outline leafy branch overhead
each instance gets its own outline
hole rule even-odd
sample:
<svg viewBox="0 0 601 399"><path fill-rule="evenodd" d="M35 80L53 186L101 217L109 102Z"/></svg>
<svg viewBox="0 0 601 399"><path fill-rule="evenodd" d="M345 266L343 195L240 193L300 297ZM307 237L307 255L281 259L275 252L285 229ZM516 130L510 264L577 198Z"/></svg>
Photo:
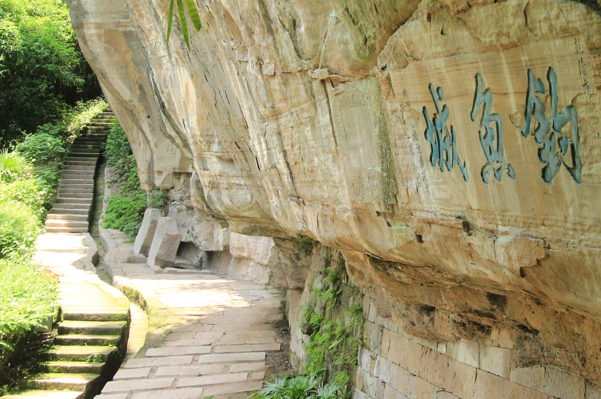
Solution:
<svg viewBox="0 0 601 399"><path fill-rule="evenodd" d="M201 24L199 15L194 0L171 0L169 10L168 20L167 43L168 44L172 28L174 8L174 3L177 2L178 13L183 33L188 49L190 49L189 36L187 22L183 2L185 1L186 6L188 10L189 15L197 32L201 29Z"/></svg>

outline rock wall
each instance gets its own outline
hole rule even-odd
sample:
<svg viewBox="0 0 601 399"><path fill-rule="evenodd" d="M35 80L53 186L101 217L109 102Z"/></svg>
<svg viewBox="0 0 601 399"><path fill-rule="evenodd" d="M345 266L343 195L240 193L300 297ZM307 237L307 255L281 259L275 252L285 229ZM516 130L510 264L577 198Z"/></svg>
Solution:
<svg viewBox="0 0 601 399"><path fill-rule="evenodd" d="M170 2L164 0L68 0L72 19L85 55L98 75L106 95L132 143L143 186L184 193L178 208L190 233L190 239L222 253L230 233L274 238L270 265L275 281L288 289L302 289L310 266L304 253L303 235L343 253L349 277L372 302L381 317L389 318L404 334L431 342L484 347L501 331L513 342L510 371L529 366L556 367L601 384L601 202L600 75L601 23L596 4L547 0L468 1L445 0L335 0L328 2L305 0L252 0L241 2L214 0L197 3L204 28L191 35L188 51L177 22L168 47L162 22Z"/></svg>

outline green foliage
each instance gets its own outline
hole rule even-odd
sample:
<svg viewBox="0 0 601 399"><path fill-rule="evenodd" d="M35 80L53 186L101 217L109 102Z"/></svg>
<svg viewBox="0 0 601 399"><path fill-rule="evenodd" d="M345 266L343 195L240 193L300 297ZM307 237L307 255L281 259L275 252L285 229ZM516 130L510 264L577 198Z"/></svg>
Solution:
<svg viewBox="0 0 601 399"><path fill-rule="evenodd" d="M265 387L250 397L260 399L303 399L307 398L314 399L332 399L336 398L338 392L342 386L341 384L331 383L325 385L320 373L307 376L298 376L294 377L282 376L277 376L273 382L267 382Z"/></svg>
<svg viewBox="0 0 601 399"><path fill-rule="evenodd" d="M123 129L119 123L115 122L111 127L106 141L103 146L104 154L107 160L107 163L112 166L116 166L120 164L132 154L131 147Z"/></svg>
<svg viewBox="0 0 601 399"><path fill-rule="evenodd" d="M6 202L0 204L0 258L20 252L23 252L33 247L35 240L41 229L41 225L38 216L32 209L18 202Z"/></svg>
<svg viewBox="0 0 601 399"><path fill-rule="evenodd" d="M312 238L305 236L299 235L299 237L293 240L293 242L297 250L299 251L301 259L307 256L310 256L314 247L316 243Z"/></svg>
<svg viewBox="0 0 601 399"><path fill-rule="evenodd" d="M91 123L94 118L109 108L109 104L102 98L98 98L87 101L78 101L75 106L65 111L62 116L61 126L62 130L66 133L68 138L72 140L80 134L85 127Z"/></svg>
<svg viewBox="0 0 601 399"><path fill-rule="evenodd" d="M166 199L165 192L157 188L155 188L149 193L148 200L148 204L149 208L162 209L166 202Z"/></svg>
<svg viewBox="0 0 601 399"><path fill-rule="evenodd" d="M118 229L133 237L135 237L141 225L144 212L146 208L146 194L141 190L128 196L118 195L110 197L105 216L103 220L103 225L105 228Z"/></svg>
<svg viewBox="0 0 601 399"><path fill-rule="evenodd" d="M45 203L51 188L40 180L35 178L23 178L10 183L0 184L0 204L16 202L27 207L41 220L43 216Z"/></svg>
<svg viewBox="0 0 601 399"><path fill-rule="evenodd" d="M178 14L184 38L189 50L190 49L189 36L185 11L183 2L181 0L171 0L169 9L168 20L168 28L166 41L168 46L168 44L172 28L174 9L174 5L175 1L177 1L178 10ZM193 0L185 0L185 3L194 26L197 32L201 29L201 23L197 8Z"/></svg>
<svg viewBox="0 0 601 399"><path fill-rule="evenodd" d="M0 153L0 180L4 182L11 181L15 179L19 174L23 172L28 165L24 158L18 154L13 152L12 153L8 152L8 149L3 149Z"/></svg>
<svg viewBox="0 0 601 399"><path fill-rule="evenodd" d="M76 37L72 28L68 10L64 0L0 0L0 111L0 139L5 142L20 137L22 131L32 132L40 125L57 119L66 106L67 102L91 94L98 95L98 85L78 46Z"/></svg>
<svg viewBox="0 0 601 399"><path fill-rule="evenodd" d="M31 253L21 253L0 260L0 384L5 392L30 371L38 359L32 359L31 354L39 357L42 346L47 346L47 342L43 342L31 332L34 327L38 327L51 314L57 304L58 292L58 286L57 279L52 277L50 273L45 271L40 271L31 259Z"/></svg>
<svg viewBox="0 0 601 399"><path fill-rule="evenodd" d="M136 163L126 136L121 126L117 122L112 126L104 148L104 153L107 159L107 163L112 167L113 177L110 183L113 188L117 188L118 192L109 198L103 224L105 228L119 229L132 237L135 237L141 225L144 212L147 206L147 194L141 190L138 176Z"/></svg>
<svg viewBox="0 0 601 399"><path fill-rule="evenodd" d="M308 373L314 374L325 368L328 372L329 380L341 387L341 394L347 397L351 396L351 377L354 373L358 361L357 357L362 333L363 312L361 304L347 307L340 306L346 273L344 260L341 256L333 266L330 257L326 261L326 265L323 271L315 275L314 279L310 285L311 299L304 309L301 318L301 329L303 333L309 335L310 339L306 346L306 369ZM353 292L347 286L347 292Z"/></svg>
<svg viewBox="0 0 601 399"><path fill-rule="evenodd" d="M57 304L58 290L58 282L46 273L42 273L32 261L30 255L20 255L13 257L8 257L0 260L0 335L4 336L21 331L26 331L36 326L40 326L40 322L52 313L54 308ZM0 341L0 345L10 347L9 343Z"/></svg>
<svg viewBox="0 0 601 399"><path fill-rule="evenodd" d="M58 160L59 164L62 164L62 161L67 151L61 138L45 132L55 132L53 125L48 124L40 127L37 133L26 137L24 141L17 145L17 149L20 154L35 165L45 164Z"/></svg>

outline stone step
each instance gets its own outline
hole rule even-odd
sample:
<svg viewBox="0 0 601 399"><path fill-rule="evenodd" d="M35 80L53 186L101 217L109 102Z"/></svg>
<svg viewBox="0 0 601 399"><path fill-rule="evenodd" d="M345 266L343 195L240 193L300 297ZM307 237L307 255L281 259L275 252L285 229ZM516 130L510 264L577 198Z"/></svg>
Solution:
<svg viewBox="0 0 601 399"><path fill-rule="evenodd" d="M51 373L81 373L100 374L103 366L103 363L79 362L71 362L57 361L55 362L48 362L44 364L44 368Z"/></svg>
<svg viewBox="0 0 601 399"><path fill-rule="evenodd" d="M67 192L71 192L69 191L78 192L89 192L87 191L76 191L79 190L89 190L91 193L93 190L94 184L87 181L83 182L69 182L71 181L64 182L62 180L58 187L60 191Z"/></svg>
<svg viewBox="0 0 601 399"><path fill-rule="evenodd" d="M58 197L54 206L55 207L59 204L72 204L85 205L89 206L91 202L90 201L89 199L81 198L77 198L66 196L62 196ZM81 207L76 207L72 209L78 209ZM61 205L61 207L63 207L64 208L65 207Z"/></svg>
<svg viewBox="0 0 601 399"><path fill-rule="evenodd" d="M98 158L82 158L75 157L73 158L67 159L67 166L74 166L96 168L96 163L98 163Z"/></svg>
<svg viewBox="0 0 601 399"><path fill-rule="evenodd" d="M54 342L56 345L73 346L115 346L119 343L120 337L119 335L98 335L76 334L69 334L65 335L60 335L56 337Z"/></svg>
<svg viewBox="0 0 601 399"><path fill-rule="evenodd" d="M48 233L87 233L89 228L90 227L58 227L46 226L44 230Z"/></svg>
<svg viewBox="0 0 601 399"><path fill-rule="evenodd" d="M43 373L45 374L40 374L33 378L24 381L23 386L29 389L58 390L69 390L83 392L87 385L100 376L97 374L83 374L61 373Z"/></svg>
<svg viewBox="0 0 601 399"><path fill-rule="evenodd" d="M71 309L63 307L62 310L62 319L72 321L104 321L106 322L127 321L129 317L129 311L99 310L88 310L90 309L83 310Z"/></svg>
<svg viewBox="0 0 601 399"><path fill-rule="evenodd" d="M76 184L87 185L93 185L94 180L92 176L88 177L79 175L77 175L73 177L68 177L62 176L61 175L62 179L59 184L68 184L72 185Z"/></svg>
<svg viewBox="0 0 601 399"><path fill-rule="evenodd" d="M57 213L49 213L47 216L47 220L66 221L83 221L88 222L88 214L77 214Z"/></svg>
<svg viewBox="0 0 601 399"><path fill-rule="evenodd" d="M91 192L86 192L82 193L76 192L61 192L57 193L62 197L60 198L66 198L67 195L69 197L67 198L72 198L85 199L89 201L93 200L93 193Z"/></svg>
<svg viewBox="0 0 601 399"><path fill-rule="evenodd" d="M100 152L98 151L94 152L90 151L88 152L79 151L75 152L71 152L69 155L70 157L85 158L92 158L96 157L97 158L100 154Z"/></svg>
<svg viewBox="0 0 601 399"><path fill-rule="evenodd" d="M46 353L50 361L86 362L95 363L104 363L108 360L108 356L117 349L113 347L101 346L92 346L70 345L61 346L55 345Z"/></svg>
<svg viewBox="0 0 601 399"><path fill-rule="evenodd" d="M121 335L122 330L128 324L124 321L113 321L109 322L101 321L85 321L67 320L59 324L59 334L79 334L102 335Z"/></svg>
<svg viewBox="0 0 601 399"><path fill-rule="evenodd" d="M1 397L4 399L82 399L84 396L82 392L72 391L47 391L33 390L29 390L13 394Z"/></svg>
<svg viewBox="0 0 601 399"><path fill-rule="evenodd" d="M92 195L93 191L93 186L91 187L85 187L81 188L73 187L68 187L62 188L64 187L59 187L59 193L80 194L88 194ZM60 189L63 188L63 190Z"/></svg>
<svg viewBox="0 0 601 399"><path fill-rule="evenodd" d="M84 228L87 230L88 226L89 226L87 221L79 221L61 220L57 220L47 219L45 223L46 228L47 227L72 228Z"/></svg>
<svg viewBox="0 0 601 399"><path fill-rule="evenodd" d="M93 180L95 175L95 171L93 170L84 170L71 169L67 170L63 170L63 174L62 172L61 177L63 180L70 179L92 179L93 182Z"/></svg>
<svg viewBox="0 0 601 399"><path fill-rule="evenodd" d="M74 145L70 148L72 152L86 150L95 150L100 151L102 148L101 144L92 143L88 144L82 143L80 144Z"/></svg>
<svg viewBox="0 0 601 399"><path fill-rule="evenodd" d="M89 213L89 207L90 206L86 207L85 206L80 209L72 208L59 208L53 207L48 214L48 216L51 215L83 215L87 216Z"/></svg>

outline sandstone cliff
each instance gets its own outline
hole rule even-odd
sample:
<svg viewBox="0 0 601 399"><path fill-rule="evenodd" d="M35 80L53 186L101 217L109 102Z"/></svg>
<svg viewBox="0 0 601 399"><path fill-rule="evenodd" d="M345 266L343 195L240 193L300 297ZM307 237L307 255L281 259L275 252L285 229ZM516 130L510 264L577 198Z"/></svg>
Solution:
<svg viewBox="0 0 601 399"><path fill-rule="evenodd" d="M191 35L191 47L188 51L176 22L168 48L165 43L168 0L69 0L71 14L84 54L98 75L106 95L132 143L144 189L170 189L173 213L180 208L180 223L202 251L224 251L230 243L219 239L226 232L274 238L275 279L286 288L303 289L309 263L298 237L306 236L343 254L348 273L382 315L391 317L406 333L435 342L489 339L493 331L506 331L514 344L513 365L554 365L601 383L601 110L600 81L601 17L582 3L547 0L468 1L436 0L299 0L197 1L204 28Z"/></svg>

